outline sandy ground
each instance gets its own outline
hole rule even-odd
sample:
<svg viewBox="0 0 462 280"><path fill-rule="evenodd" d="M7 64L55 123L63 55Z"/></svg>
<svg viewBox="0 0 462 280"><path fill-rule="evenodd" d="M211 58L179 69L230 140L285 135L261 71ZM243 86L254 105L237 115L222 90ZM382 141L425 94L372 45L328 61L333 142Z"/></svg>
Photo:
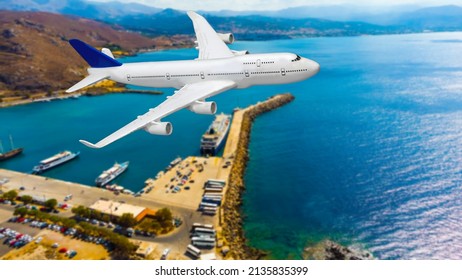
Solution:
<svg viewBox="0 0 462 280"><path fill-rule="evenodd" d="M0 208L0 223L2 223L9 219L10 217L11 219L12 213L10 210L8 210Z"/></svg>
<svg viewBox="0 0 462 280"><path fill-rule="evenodd" d="M176 204L180 204L184 207L193 210L197 210L204 192L203 186L208 179L227 179L227 174L220 172L224 161L218 157L203 158L205 157L188 157L151 184L155 186L150 193L145 194L144 197L147 197L155 201L164 203L167 205ZM179 186L183 175L192 170L192 172L187 182L182 186L180 186L180 191L176 193L172 191L171 187ZM202 164L204 168L202 172L199 172L198 164ZM187 185L191 188L188 190L184 189ZM181 175L181 177L176 176L178 171ZM191 184L191 180L195 181Z"/></svg>
<svg viewBox="0 0 462 280"><path fill-rule="evenodd" d="M102 245L98 245L70 238L59 233L48 230L42 230L37 236L43 237L43 240L38 244L33 241L22 248L13 250L7 254L1 259L32 260L57 259L70 259L63 253L59 253L58 249L65 248L69 250L75 250L78 254L72 259L79 260L79 259L86 260L94 260L109 259L109 255ZM53 243L57 243L59 244L58 248L52 248Z"/></svg>

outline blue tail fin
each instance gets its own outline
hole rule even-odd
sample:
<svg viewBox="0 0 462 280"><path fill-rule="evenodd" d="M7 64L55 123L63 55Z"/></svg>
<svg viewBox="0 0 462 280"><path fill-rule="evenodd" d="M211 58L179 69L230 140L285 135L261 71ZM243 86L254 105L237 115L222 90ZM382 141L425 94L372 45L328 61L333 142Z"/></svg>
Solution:
<svg viewBox="0 0 462 280"><path fill-rule="evenodd" d="M72 39L68 41L72 46L92 68L101 68L121 66L123 64L101 52L89 45L84 42L77 39Z"/></svg>

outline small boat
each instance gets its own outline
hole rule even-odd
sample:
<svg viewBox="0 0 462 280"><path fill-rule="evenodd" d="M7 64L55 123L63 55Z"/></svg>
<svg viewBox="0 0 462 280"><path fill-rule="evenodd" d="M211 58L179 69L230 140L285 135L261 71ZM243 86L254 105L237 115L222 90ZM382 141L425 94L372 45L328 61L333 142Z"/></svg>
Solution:
<svg viewBox="0 0 462 280"><path fill-rule="evenodd" d="M10 142L11 150L4 152L3 146L1 142L0 140L0 161L6 160L18 155L22 153L23 152L23 148L14 148L14 145L12 136L10 134L9 139L10 137Z"/></svg>

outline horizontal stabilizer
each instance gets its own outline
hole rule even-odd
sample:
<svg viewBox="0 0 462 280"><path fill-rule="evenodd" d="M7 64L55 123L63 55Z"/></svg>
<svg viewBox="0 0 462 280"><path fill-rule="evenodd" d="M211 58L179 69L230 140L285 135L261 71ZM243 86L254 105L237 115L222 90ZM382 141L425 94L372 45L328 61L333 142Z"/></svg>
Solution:
<svg viewBox="0 0 462 280"><path fill-rule="evenodd" d="M113 58L107 55L108 51L101 52L89 45L84 42L77 39L72 39L68 41L71 45L89 65L93 68L98 68L115 67L123 65Z"/></svg>
<svg viewBox="0 0 462 280"><path fill-rule="evenodd" d="M68 93L76 91L85 87L93 84L98 82L102 80L111 77L106 73L99 73L97 74L91 74L73 86L67 90L65 91Z"/></svg>

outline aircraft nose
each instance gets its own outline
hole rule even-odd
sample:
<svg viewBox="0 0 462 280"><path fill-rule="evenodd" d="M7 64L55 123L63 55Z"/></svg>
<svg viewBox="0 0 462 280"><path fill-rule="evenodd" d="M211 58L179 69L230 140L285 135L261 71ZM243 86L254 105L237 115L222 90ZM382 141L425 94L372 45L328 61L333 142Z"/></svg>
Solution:
<svg viewBox="0 0 462 280"><path fill-rule="evenodd" d="M317 74L319 72L320 68L319 62L318 64L317 62L312 60L308 60L308 68L312 74L313 75Z"/></svg>

